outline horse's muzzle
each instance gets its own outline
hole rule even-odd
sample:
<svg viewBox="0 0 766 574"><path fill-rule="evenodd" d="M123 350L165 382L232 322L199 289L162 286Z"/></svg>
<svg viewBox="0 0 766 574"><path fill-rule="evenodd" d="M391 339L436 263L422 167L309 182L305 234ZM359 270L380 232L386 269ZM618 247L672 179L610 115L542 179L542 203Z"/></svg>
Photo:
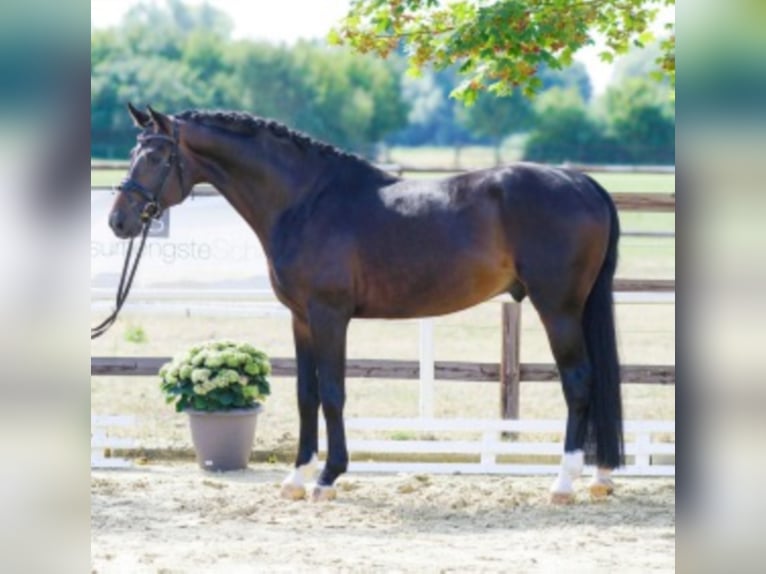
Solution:
<svg viewBox="0 0 766 574"><path fill-rule="evenodd" d="M113 211L109 218L109 225L113 232L118 238L125 239L136 237L141 231L141 222L136 218L126 218L120 211Z"/></svg>

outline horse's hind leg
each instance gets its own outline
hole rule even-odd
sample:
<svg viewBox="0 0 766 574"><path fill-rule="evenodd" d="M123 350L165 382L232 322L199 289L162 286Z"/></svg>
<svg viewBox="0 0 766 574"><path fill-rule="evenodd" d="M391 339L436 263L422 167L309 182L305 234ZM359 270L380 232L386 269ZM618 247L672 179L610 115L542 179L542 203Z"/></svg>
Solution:
<svg viewBox="0 0 766 574"><path fill-rule="evenodd" d="M573 311L554 313L540 313L561 378L562 386L567 405L568 413L562 462L559 473L551 488L553 502L562 503L571 502L574 492L573 481L581 475L584 463L584 446L586 437L591 388L591 369L588 357L579 313Z"/></svg>
<svg viewBox="0 0 766 574"><path fill-rule="evenodd" d="M549 281L527 282L527 291L532 302L539 314L547 334L552 352L559 371L568 411L563 457L559 473L551 488L552 502L564 503L573 501L574 494L573 482L581 475L584 464L584 447L588 426L588 411L591 389L591 371L582 324L584 301L561 288L562 284Z"/></svg>

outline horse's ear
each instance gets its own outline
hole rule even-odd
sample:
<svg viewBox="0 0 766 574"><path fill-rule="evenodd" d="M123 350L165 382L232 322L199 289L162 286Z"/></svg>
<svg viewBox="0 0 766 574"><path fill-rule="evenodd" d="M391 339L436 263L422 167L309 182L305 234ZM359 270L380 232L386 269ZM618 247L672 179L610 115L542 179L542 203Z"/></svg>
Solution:
<svg viewBox="0 0 766 574"><path fill-rule="evenodd" d="M129 113L135 125L140 128L144 128L150 123L151 119L147 113L143 112L136 108L129 102L127 105Z"/></svg>
<svg viewBox="0 0 766 574"><path fill-rule="evenodd" d="M172 130L172 123L171 119L167 116L161 113L156 111L147 105L147 110L152 121L156 127L158 133L170 134Z"/></svg>

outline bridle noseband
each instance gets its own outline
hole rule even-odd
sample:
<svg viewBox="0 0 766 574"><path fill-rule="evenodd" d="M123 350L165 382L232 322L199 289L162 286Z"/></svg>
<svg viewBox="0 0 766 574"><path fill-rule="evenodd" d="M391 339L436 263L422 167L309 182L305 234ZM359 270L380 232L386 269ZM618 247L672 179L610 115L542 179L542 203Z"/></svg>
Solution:
<svg viewBox="0 0 766 574"><path fill-rule="evenodd" d="M180 188L183 194L183 177L182 162L179 150L178 123L172 121L172 136L161 134L138 135L138 142L143 143L153 140L162 140L170 142L172 146L171 152L167 160L163 165L160 179L161 183L159 190L155 193L145 187L133 179L127 177L115 188L118 192L125 193L128 201L132 206L137 206L130 192L136 192L145 199L146 203L140 215L141 220L146 223L153 218L159 218L163 210L160 202L167 184L172 169L175 168Z"/></svg>

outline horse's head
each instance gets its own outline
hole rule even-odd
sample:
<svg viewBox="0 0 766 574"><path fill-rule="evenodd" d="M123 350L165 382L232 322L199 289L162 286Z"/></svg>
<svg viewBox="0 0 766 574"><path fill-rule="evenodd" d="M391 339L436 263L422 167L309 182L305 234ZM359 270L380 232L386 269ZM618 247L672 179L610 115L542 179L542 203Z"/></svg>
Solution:
<svg viewBox="0 0 766 574"><path fill-rule="evenodd" d="M172 117L154 111L151 107L147 107L148 113L143 112L128 104L128 110L136 126L143 130L137 137L138 142L131 152L131 163L126 177L117 188L118 194L109 216L109 224L116 236L123 238L136 237L141 231L142 225L150 219L159 216L163 210L179 203L191 192L192 183L184 171L184 163L179 138L179 125Z"/></svg>

